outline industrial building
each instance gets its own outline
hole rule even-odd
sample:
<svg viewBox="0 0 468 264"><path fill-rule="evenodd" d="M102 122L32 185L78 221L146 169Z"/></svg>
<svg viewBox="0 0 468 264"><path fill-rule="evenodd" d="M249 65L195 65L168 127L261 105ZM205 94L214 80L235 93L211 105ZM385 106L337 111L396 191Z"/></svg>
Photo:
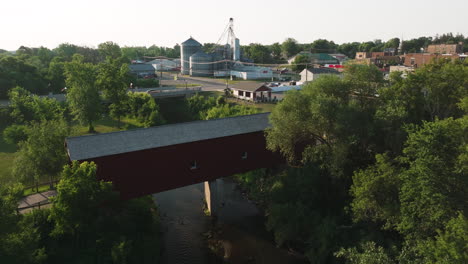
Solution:
<svg viewBox="0 0 468 264"><path fill-rule="evenodd" d="M199 77L233 77L246 80L255 79L268 79L273 77L273 72L270 68L264 67L259 67L243 62L241 58L240 40L235 37L233 26L233 19L231 18L227 28L220 39L227 33L227 40L225 45L217 44L211 52L206 52L202 50L203 45L192 37L181 43L181 74Z"/></svg>
<svg viewBox="0 0 468 264"><path fill-rule="evenodd" d="M175 70L179 67L180 61L178 61L172 60L166 57L160 56L161 57L157 57L150 61L145 63L152 65L156 71L160 71Z"/></svg>

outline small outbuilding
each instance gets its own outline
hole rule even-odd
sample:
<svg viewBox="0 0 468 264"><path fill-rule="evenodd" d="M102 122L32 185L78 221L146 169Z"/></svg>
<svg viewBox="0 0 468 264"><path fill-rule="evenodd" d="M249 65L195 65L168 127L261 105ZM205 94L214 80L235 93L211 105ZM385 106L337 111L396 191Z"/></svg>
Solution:
<svg viewBox="0 0 468 264"><path fill-rule="evenodd" d="M130 64L129 67L130 73L134 75L138 78L147 78L151 77L152 78L156 77L155 70L155 68L150 64Z"/></svg>
<svg viewBox="0 0 468 264"><path fill-rule="evenodd" d="M300 73L301 79L300 81L303 82L303 83L312 81L324 75L330 75L334 74L338 75L341 73L336 70L328 68L308 68L310 69L305 69Z"/></svg>
<svg viewBox="0 0 468 264"><path fill-rule="evenodd" d="M255 102L270 101L271 99L271 95L272 89L263 83L253 82L240 82L230 87L234 93L232 95L237 98L251 101Z"/></svg>

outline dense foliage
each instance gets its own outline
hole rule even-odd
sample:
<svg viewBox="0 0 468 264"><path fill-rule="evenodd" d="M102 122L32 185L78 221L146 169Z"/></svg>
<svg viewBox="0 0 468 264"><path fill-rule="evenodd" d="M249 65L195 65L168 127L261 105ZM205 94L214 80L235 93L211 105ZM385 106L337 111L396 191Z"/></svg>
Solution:
<svg viewBox="0 0 468 264"><path fill-rule="evenodd" d="M468 65L459 62L439 61L421 68L406 78L394 74L387 82L374 67L358 65L347 68L343 78L331 76L318 79L299 91L289 92L273 111L270 117L273 126L266 132L268 148L281 152L288 162L289 167L251 172L237 177L253 198L264 204L267 215L267 227L274 233L277 243L300 251L313 263L466 263L468 244L468 201L468 180L467 176L468 136Z"/></svg>
<svg viewBox="0 0 468 264"><path fill-rule="evenodd" d="M23 215L17 214L15 210L22 191L21 186L7 188L0 186L0 242L0 262L5 263L136 263L154 263L159 257L159 225L154 204L150 198L142 198L122 203L112 191L111 183L96 181L96 166L92 163L74 163L70 166L66 166L62 173L60 182L57 187L57 195L53 201L51 209L36 210L31 213Z"/></svg>
<svg viewBox="0 0 468 264"><path fill-rule="evenodd" d="M106 72L105 65L111 61L118 64L118 68L125 68L124 71L128 70L126 63L130 63L133 60L149 60L153 57L160 56L166 56L172 58L176 58L180 57L180 46L177 45L173 48L158 47L154 45L150 47L120 47L116 43L110 42L105 42L98 45L97 49L66 43L61 44L56 48L52 50L44 47L34 48L21 46L14 54L0 50L0 99L6 99L10 90L15 87L19 86L34 94L39 95L50 93L61 93L66 85L65 80L66 79L65 68L66 63L71 61L75 55L81 55L83 63L89 63L93 65L103 64L100 71L102 78L105 71L109 77L109 71ZM125 76L126 86L132 81L129 75ZM144 87L145 83L136 83L140 87Z"/></svg>

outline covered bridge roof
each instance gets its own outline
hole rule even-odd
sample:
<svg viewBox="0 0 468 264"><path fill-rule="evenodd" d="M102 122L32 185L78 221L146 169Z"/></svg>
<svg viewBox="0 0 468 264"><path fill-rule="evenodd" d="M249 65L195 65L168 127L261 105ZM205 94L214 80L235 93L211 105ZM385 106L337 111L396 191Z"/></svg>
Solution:
<svg viewBox="0 0 468 264"><path fill-rule="evenodd" d="M99 157L125 153L179 144L236 135L262 131L270 126L268 119L269 113L258 114L209 120L159 126L155 127L123 131L100 134L66 138L66 144L70 160L84 160Z"/></svg>

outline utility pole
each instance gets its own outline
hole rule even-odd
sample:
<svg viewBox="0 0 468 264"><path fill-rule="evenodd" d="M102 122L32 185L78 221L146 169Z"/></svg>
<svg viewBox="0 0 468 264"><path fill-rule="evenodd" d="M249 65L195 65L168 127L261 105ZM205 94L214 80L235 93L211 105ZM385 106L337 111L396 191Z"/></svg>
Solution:
<svg viewBox="0 0 468 264"><path fill-rule="evenodd" d="M306 83L308 80L308 65L306 62L306 69L305 67L306 71Z"/></svg>
<svg viewBox="0 0 468 264"><path fill-rule="evenodd" d="M162 70L162 63L160 59L161 64L160 65L160 81L159 86L162 87L163 73L162 72L163 68Z"/></svg>

